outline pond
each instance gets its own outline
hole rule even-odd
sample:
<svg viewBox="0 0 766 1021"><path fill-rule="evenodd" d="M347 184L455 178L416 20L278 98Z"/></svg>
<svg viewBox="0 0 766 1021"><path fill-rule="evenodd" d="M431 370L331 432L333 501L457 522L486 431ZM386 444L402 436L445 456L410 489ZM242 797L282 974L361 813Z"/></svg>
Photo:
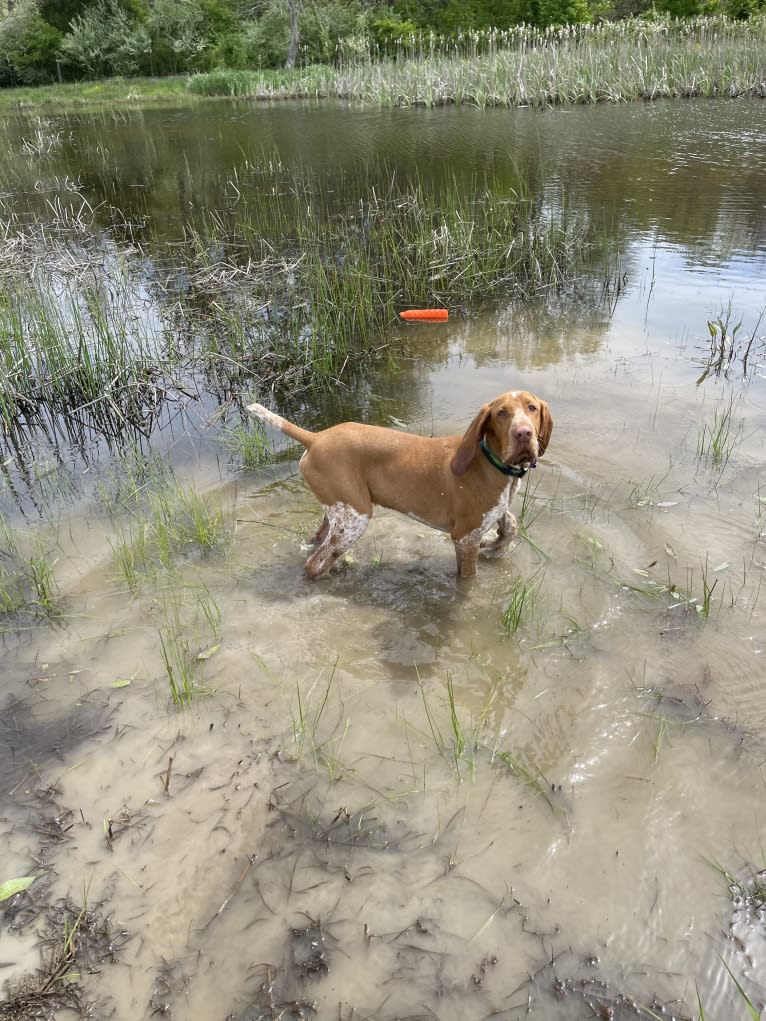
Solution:
<svg viewBox="0 0 766 1021"><path fill-rule="evenodd" d="M76 970L59 935L58 974L82 972L72 1016L93 1000L99 1017L460 1019L749 1018L766 1000L764 603L766 326L766 105L757 101L702 101L536 110L377 110L326 104L206 104L190 109L9 117L5 120L3 288L24 273L66 299L72 285L120 294L129 347L150 334L165 351L195 351L195 390L162 382L162 406L141 405L144 427L61 429L49 414L5 435L4 565L15 557L30 568L37 608L4 615L3 876L36 876L28 890L7 900L0 954L11 981L39 965L38 932L59 922L65 896L83 936ZM305 217L331 232L357 181L419 187L437 201L485 174L512 191L523 181L534 210L588 226L581 273L474 302L462 290L458 264L437 285L451 316L445 324L374 323L366 343L384 353L322 387L215 374L209 337L233 334L244 303L207 327L230 296L230 278L279 227L264 186L270 165L288 190L297 173L315 182ZM507 558L480 563L476 579L456 582L450 538L388 511L377 511L342 573L312 584L302 572L319 509L278 433L255 434L280 456L245 471L226 444L242 390L309 428L353 418L427 435L460 434L487 400L522 386L549 402L555 423L549 448L514 502L522 536ZM193 290L188 280L213 266L205 216L239 218L248 206L249 245ZM60 324L77 327L77 306L63 301ZM408 304L408 280L395 280L397 301Z"/></svg>

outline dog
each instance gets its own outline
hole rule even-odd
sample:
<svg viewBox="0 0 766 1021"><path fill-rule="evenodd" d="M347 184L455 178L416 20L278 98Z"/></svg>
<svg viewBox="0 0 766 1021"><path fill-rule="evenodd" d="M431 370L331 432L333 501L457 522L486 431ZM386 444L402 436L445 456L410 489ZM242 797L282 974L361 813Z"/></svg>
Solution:
<svg viewBox="0 0 766 1021"><path fill-rule="evenodd" d="M368 527L374 504L395 510L452 536L459 578L470 578L476 574L478 554L494 557L503 555L516 535L517 525L509 506L523 476L546 451L554 424L547 403L526 390L515 390L502 394L481 408L462 436L425 437L385 428L347 421L318 432L307 431L256 403L248 406L248 411L305 447L300 463L301 473L324 510L324 519L313 540L314 549L304 564L308 578L317 579L328 573ZM483 538L495 526L497 534L491 542Z"/></svg>

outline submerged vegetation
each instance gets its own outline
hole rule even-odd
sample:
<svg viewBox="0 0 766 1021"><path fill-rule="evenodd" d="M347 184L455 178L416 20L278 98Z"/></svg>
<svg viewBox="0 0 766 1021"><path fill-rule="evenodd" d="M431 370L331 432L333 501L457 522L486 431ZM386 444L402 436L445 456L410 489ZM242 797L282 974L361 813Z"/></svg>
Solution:
<svg viewBox="0 0 766 1021"><path fill-rule="evenodd" d="M23 621L41 619L51 621L57 618L61 611L58 588L55 578L55 560L41 537L36 535L30 536L12 525L0 514L0 631L18 627Z"/></svg>
<svg viewBox="0 0 766 1021"><path fill-rule="evenodd" d="M112 445L148 436L191 400L242 405L243 396L274 391L291 396L330 389L359 370L389 358L397 310L407 303L442 304L473 309L500 295L522 297L565 288L584 267L591 227L570 217L564 205L542 204L520 176L477 175L471 183L448 181L438 194L415 179L402 183L388 167L360 169L354 178L329 169L321 174L266 159L258 166L246 162L226 185L235 199L226 213L194 207L185 219L183 240L136 241L130 255L120 254L99 236L99 218L76 194L45 223L41 213L21 218L7 197L1 201L6 220L0 246L3 286L0 299L0 414L4 442L24 470L32 438L73 442L82 448L101 439ZM235 426L228 436L246 464L258 464L266 454L258 436ZM333 196L338 189L345 195L341 206Z"/></svg>

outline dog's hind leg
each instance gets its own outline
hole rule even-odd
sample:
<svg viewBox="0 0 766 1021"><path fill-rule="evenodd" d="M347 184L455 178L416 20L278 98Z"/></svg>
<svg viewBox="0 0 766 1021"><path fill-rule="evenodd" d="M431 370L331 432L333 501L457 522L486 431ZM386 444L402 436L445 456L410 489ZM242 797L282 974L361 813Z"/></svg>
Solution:
<svg viewBox="0 0 766 1021"><path fill-rule="evenodd" d="M340 558L366 530L371 514L360 513L349 504L339 502L325 508L326 529L324 523L317 534L318 538L323 535L320 545L308 558L305 565L305 570L308 577L315 580L330 571Z"/></svg>
<svg viewBox="0 0 766 1021"><path fill-rule="evenodd" d="M328 516L325 514L321 523L317 531L311 541L311 546L317 546L325 540L330 526L329 523Z"/></svg>

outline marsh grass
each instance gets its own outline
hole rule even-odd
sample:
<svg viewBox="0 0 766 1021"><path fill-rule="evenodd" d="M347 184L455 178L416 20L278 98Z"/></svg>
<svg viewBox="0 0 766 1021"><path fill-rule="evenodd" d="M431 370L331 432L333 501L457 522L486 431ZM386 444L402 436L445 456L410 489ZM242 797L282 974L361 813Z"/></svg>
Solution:
<svg viewBox="0 0 766 1021"><path fill-rule="evenodd" d="M540 30L524 25L505 30L459 33L456 38L441 38L425 32L402 40L388 53L380 51L364 36L346 41L337 67L308 67L291 72L216 72L191 78L189 88L193 94L273 98L329 96L361 100L381 106L468 104L476 106L530 106L700 96L766 96L766 74L760 55L766 42L766 19L757 15L742 23L718 16L678 20L653 16L598 24L569 25Z"/></svg>
<svg viewBox="0 0 766 1021"><path fill-rule="evenodd" d="M738 995L746 1008L751 1021L761 1021L762 1013L753 1003L742 986L740 982L724 959L719 955L721 962L732 980L737 990Z"/></svg>
<svg viewBox="0 0 766 1021"><path fill-rule="evenodd" d="M220 436L221 442L230 455L234 463L246 471L254 470L274 461L274 455L265 433L259 423L250 425L246 424L226 428L221 431Z"/></svg>
<svg viewBox="0 0 766 1021"><path fill-rule="evenodd" d="M719 473L724 470L743 439L743 424L734 422L734 411L735 397L730 397L719 402L715 408L712 421L704 421L697 424L696 458L699 464L712 469Z"/></svg>
<svg viewBox="0 0 766 1021"><path fill-rule="evenodd" d="M514 581L511 591L509 601L501 617L503 627L507 635L514 636L520 629L533 615L536 607L542 583L544 579L548 563L542 565L526 576L518 578Z"/></svg>
<svg viewBox="0 0 766 1021"><path fill-rule="evenodd" d="M458 779L462 780L462 772L464 764L468 766L471 776L475 776L478 747L478 735L483 722L483 716L477 721L472 722L469 727L461 722L456 704L452 676L448 671L446 683L447 697L449 708L449 729L445 728L446 737L439 725L436 711L430 701L423 683L418 674L418 682L427 721L434 745L441 758L453 769Z"/></svg>
<svg viewBox="0 0 766 1021"><path fill-rule="evenodd" d="M150 491L173 485L173 469L165 452L145 451L138 442L129 442L105 464L98 476L96 489L102 505L110 517L114 519L125 513L135 513L141 509Z"/></svg>
<svg viewBox="0 0 766 1021"><path fill-rule="evenodd" d="M393 168L385 166L363 167L341 174L333 169L320 173L282 165L277 159L242 166L234 183L239 196L236 221L226 226L217 215L201 211L194 225L194 265L188 267L195 291L216 290L203 354L216 357L212 338L226 338L225 360L218 358L218 369L230 390L249 382L258 388L333 387L366 360L390 354L390 332L404 304L475 305L506 295L528 296L548 288L559 288L582 268L590 243L589 226L570 217L563 202L555 208L538 204L520 174L510 180L479 173L466 182L451 178L436 190L416 177L403 184ZM341 207L327 197L343 194Z"/></svg>
<svg viewBox="0 0 766 1021"><path fill-rule="evenodd" d="M159 474L147 474L137 489L129 484L122 498L127 514L113 514L115 537L110 542L115 575L125 583L130 591L136 593L145 582L156 578L159 572L173 573L181 561L193 556L208 554L224 545L226 533L223 511L213 494L201 492L192 484L179 482L164 461L159 461Z"/></svg>
<svg viewBox="0 0 766 1021"><path fill-rule="evenodd" d="M460 782L467 776L473 781L482 762L488 763L492 767L506 769L536 796L542 798L552 810L559 810L551 797L552 785L543 776L528 765L517 755L501 748L505 735L498 735L492 748L482 739L488 715L497 693L495 686L490 690L486 702L478 716L472 714L465 718L460 709L451 673L447 673L445 685L446 693L446 706L442 709L437 708L416 668L416 673L429 732L435 749Z"/></svg>
<svg viewBox="0 0 766 1021"><path fill-rule="evenodd" d="M56 560L52 559L48 547L40 534L30 535L11 525L4 516L0 515L0 631L19 625L22 617L43 618L51 622L61 616L62 608L55 576Z"/></svg>
<svg viewBox="0 0 766 1021"><path fill-rule="evenodd" d="M506 751L497 751L495 756L509 771L515 777L519 780L538 797L542 798L552 811L560 811L559 807L551 797L553 786L540 774L529 766L519 758Z"/></svg>
<svg viewBox="0 0 766 1021"><path fill-rule="evenodd" d="M336 678L337 660L330 669L326 684L322 686L323 672L314 679L306 690L302 691L300 682L296 683L296 705L290 710L292 719L292 739L285 744L285 753L298 762L310 756L315 767L321 766L327 769L331 779L339 776L342 770L340 756L344 738L349 726L349 721L345 714L345 707ZM335 722L329 720L330 710L337 714ZM338 737L338 731L345 718L345 723Z"/></svg>
<svg viewBox="0 0 766 1021"><path fill-rule="evenodd" d="M0 1014L9 1019L57 1017L63 1011L72 1016L83 1017L94 1005L86 1004L85 991L81 983L82 976L100 970L106 960L114 961L129 938L127 932L115 930L108 917L104 917L99 906L89 907L86 901L81 907L68 898L46 908L39 940L41 958L39 967L6 984Z"/></svg>
<svg viewBox="0 0 766 1021"><path fill-rule="evenodd" d="M403 182L393 166L377 165L316 171L265 157L256 163L244 161L231 178L213 185L232 195L225 215L206 203L190 204L179 240L146 237L133 243L130 257L105 238L98 219L76 193L21 216L8 199L0 196L5 235L0 234L0 265L6 282L0 302L0 442L21 462L20 451L38 435L50 444L75 443L84 451L103 437L117 450L171 423L174 409L206 395L242 415L242 393L274 392L292 401L337 391L338 385L369 377L370 364L391 363L393 344L403 344L407 335L396 314L405 305L435 303L472 309L511 295L519 299L563 289L583 268L591 245L591 228L570 215L563 200L541 201L521 174L476 173L469 181L450 178L435 188L415 178ZM261 457L256 434L241 432L239 420L228 438L252 463ZM188 168L190 189L195 183L193 168Z"/></svg>
<svg viewBox="0 0 766 1021"><path fill-rule="evenodd" d="M163 622L158 629L161 661L172 701L178 707L188 706L196 695L210 691L199 679L204 665L217 650L217 642L222 614L214 597L206 587L175 590L164 597L161 608Z"/></svg>
<svg viewBox="0 0 766 1021"><path fill-rule="evenodd" d="M161 369L162 353L139 318L122 304L120 287L107 291L46 280L42 279L34 283L17 282L0 293L0 416L7 443L21 443L37 428L52 437L79 438L91 431L116 441L124 435L126 428L146 433L166 392Z"/></svg>
<svg viewBox="0 0 766 1021"><path fill-rule="evenodd" d="M719 874L726 884L735 911L741 911L750 916L766 916L766 856L764 856L764 863L762 868L758 869L754 865L750 865L743 869L746 877L742 878L735 873L714 860L705 857L704 861Z"/></svg>

